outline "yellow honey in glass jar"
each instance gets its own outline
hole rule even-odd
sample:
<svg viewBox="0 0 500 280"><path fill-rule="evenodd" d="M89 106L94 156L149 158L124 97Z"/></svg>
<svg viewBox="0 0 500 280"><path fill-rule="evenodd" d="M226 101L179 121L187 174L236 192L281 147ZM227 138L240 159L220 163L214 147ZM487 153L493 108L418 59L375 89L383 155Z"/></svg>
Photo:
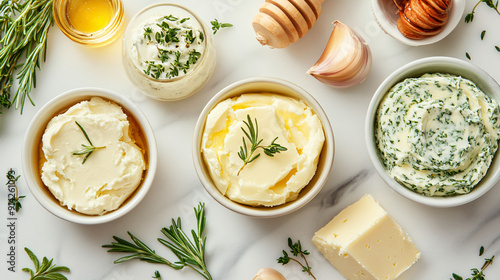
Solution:
<svg viewBox="0 0 500 280"><path fill-rule="evenodd" d="M74 0L69 2L67 8L67 17L69 22L75 29L85 33L91 33L102 29L111 21L113 14L113 8L110 0Z"/></svg>
<svg viewBox="0 0 500 280"><path fill-rule="evenodd" d="M68 37L75 42L94 47L107 45L117 39L123 31L124 11L121 0L54 0L54 4L53 8L55 20L62 32Z"/></svg>

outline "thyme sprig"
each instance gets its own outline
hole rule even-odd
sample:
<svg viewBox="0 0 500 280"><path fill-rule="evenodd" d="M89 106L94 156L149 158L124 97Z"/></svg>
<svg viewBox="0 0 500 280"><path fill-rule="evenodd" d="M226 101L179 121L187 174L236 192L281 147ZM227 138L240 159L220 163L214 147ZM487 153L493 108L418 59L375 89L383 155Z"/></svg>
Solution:
<svg viewBox="0 0 500 280"><path fill-rule="evenodd" d="M19 211L22 207L20 200L21 199L25 197L26 196L19 196L18 189L17 185L16 184L21 175L15 176L15 172L12 168L7 172L6 176L8 180L7 184L5 185L9 186L13 186L15 190L15 194L13 198L8 199L8 204L12 204L14 207L16 212L20 212Z"/></svg>
<svg viewBox="0 0 500 280"><path fill-rule="evenodd" d="M203 236L206 221L204 203L199 203L198 208L194 208L197 224L197 230L191 230L192 241L182 229L181 224L181 219L177 217L177 221L173 219L170 227L164 227L161 231L168 240L160 238L157 239L160 243L169 248L179 260L173 263L158 255L149 247L145 243L141 241L131 233L127 232L134 243L130 242L116 236L112 236L115 242L101 246L104 248L109 248L108 252L112 252L131 253L129 255L122 257L114 261L114 263L120 263L134 259L136 259L147 262L167 265L174 269L179 270L185 267L189 267L208 280L213 280L209 272L206 264L205 253L206 236Z"/></svg>
<svg viewBox="0 0 500 280"><path fill-rule="evenodd" d="M492 264L495 256L490 257L492 258L485 258L485 261L483 265L480 269L474 268L471 269L471 276L473 276L465 279L466 280L486 280L485 276L484 271L488 266ZM456 273L452 273L452 278L449 279L451 280L464 280L464 278ZM485 247L481 246L479 252L479 256L482 256L484 252L484 248Z"/></svg>
<svg viewBox="0 0 500 280"><path fill-rule="evenodd" d="M36 70L40 68L41 64L46 58L46 50L48 30L53 24L53 17L52 10L53 0L23 0L17 1L1 0L0 5L0 84L1 89L0 96L0 107L8 109L15 103L15 109L21 108L20 113L22 114L25 102L27 98L33 106L34 103L29 95L33 87L36 87ZM12 99L11 98L11 89L14 83L14 78L18 79L18 87ZM18 62L21 57L26 57L23 62Z"/></svg>
<svg viewBox="0 0 500 280"><path fill-rule="evenodd" d="M82 150L77 151L73 152L73 155L85 155L82 164L83 165L91 154L96 150L105 148L105 146L103 146L95 147L91 141L88 135L82 126L76 121L75 122L76 124L82 132L90 145L81 144L83 148Z"/></svg>
<svg viewBox="0 0 500 280"><path fill-rule="evenodd" d="M220 30L218 29L232 27L233 25L229 23L221 23L216 19L214 19L214 20L210 22L212 26L213 34L215 34Z"/></svg>
<svg viewBox="0 0 500 280"><path fill-rule="evenodd" d="M33 262L35 271L29 268L23 268L22 270L30 273L30 280L56 279L59 280L68 280L61 272L70 272L69 268L65 266L57 266L53 264L53 259L49 260L44 256L41 264L39 260L33 252L29 249L25 247L24 249L32 261Z"/></svg>
<svg viewBox="0 0 500 280"><path fill-rule="evenodd" d="M240 148L238 155L243 162L244 162L237 174L238 176L243 168L248 164L252 162L260 156L260 153L254 154L258 148L262 148L267 156L274 157L274 154L279 153L288 149L275 142L279 137L277 137L272 141L270 145L266 146L259 145L262 143L263 139L258 140L258 125L256 117L255 120L255 126L252 121L250 115L247 115L247 121L243 121L246 126L248 131L243 128L241 128L243 132L249 141L251 145L250 152L248 152L247 144L244 137L242 137L243 144Z"/></svg>
<svg viewBox="0 0 500 280"><path fill-rule="evenodd" d="M296 258L289 257L288 253L284 250L281 252L283 252L283 256L278 258L277 262L282 264L283 266L291 261L293 261L297 263L302 267L302 271L308 273L313 279L317 278L312 274L311 269L305 256L311 254L306 250L302 250L301 244L299 239L296 243L293 243L291 238L288 238L288 245L290 249L290 252L296 257L300 255L300 257L304 260L304 264L299 260Z"/></svg>
<svg viewBox="0 0 500 280"><path fill-rule="evenodd" d="M487 6L493 9L500 15L500 10L499 12L498 7L499 1L497 0L496 4L492 1L494 0L481 0L476 3L471 12L466 15L465 20L466 23L472 22L474 18L475 11L479 4L483 2L486 3Z"/></svg>

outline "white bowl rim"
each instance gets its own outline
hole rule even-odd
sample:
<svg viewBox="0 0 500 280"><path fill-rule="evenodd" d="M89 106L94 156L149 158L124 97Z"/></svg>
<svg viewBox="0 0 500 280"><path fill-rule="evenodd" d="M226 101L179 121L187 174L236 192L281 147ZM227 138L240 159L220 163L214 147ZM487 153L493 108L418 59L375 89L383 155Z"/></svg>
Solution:
<svg viewBox="0 0 500 280"><path fill-rule="evenodd" d="M100 224L112 221L128 213L140 203L147 193L152 184L155 175L157 164L157 146L153 131L149 122L141 110L132 102L127 98L117 93L106 89L95 87L81 87L69 90L53 98L40 108L31 121L27 129L23 140L22 157L23 176L30 191L37 201L48 211L54 215L64 220L80 224ZM117 103L128 111L130 111L143 130L149 149L149 163L147 176L142 183L141 187L127 203L121 206L117 210L101 215L87 215L70 212L75 210L68 211L63 206L54 204L41 190L38 185L38 179L34 178L35 174L27 172L30 168L31 155L27 152L32 142L28 136L39 131L45 127L46 122L40 117L48 111L53 112L62 103L74 98L97 96Z"/></svg>
<svg viewBox="0 0 500 280"><path fill-rule="evenodd" d="M453 4L452 8L450 12L449 19L444 28L436 35L421 39L416 40L414 39L410 39L401 34L401 33L394 24L391 23L386 17L385 13L379 3L381 1L387 1L385 0L372 0L372 9L375 19L383 31L395 39L407 45L412 46L420 46L432 44L437 42L441 40L447 36L455 29L458 24L462 19L463 14L465 10L466 0L453 0Z"/></svg>
<svg viewBox="0 0 500 280"><path fill-rule="evenodd" d="M328 117L314 97L304 89L295 84L280 78L268 77L253 77L237 81L227 86L214 95L201 112L195 127L195 131L192 145L194 166L199 179L205 189L215 200L228 209L237 213L249 216L263 218L271 218L285 215L295 211L301 208L314 198L319 192L327 181L333 165L334 151L335 147L334 142L333 130L330 124ZM302 197L288 204L274 209L271 207L261 211L260 208L249 208L231 200L220 193L210 180L204 176L203 165L204 163L200 152L200 144L206 117L213 107L221 101L221 97L231 90L249 83L275 83L289 88L303 96L308 102L314 106L314 110L322 122L325 135L325 139L329 139L328 144L328 154L324 155L332 160L325 161L324 171L317 180L317 185ZM325 145L323 149L327 148Z"/></svg>
<svg viewBox="0 0 500 280"><path fill-rule="evenodd" d="M412 75L408 75L407 71L413 70L430 66L440 67L444 67L452 65L459 70L465 70L469 72L474 73L482 80L471 80L477 85L481 83L497 91L491 94L496 94L495 99L500 103L500 86L490 75L480 68L469 62L456 58L440 56L419 59L405 65L396 70L392 73L380 84L372 98L367 113L365 123L365 140L369 156L377 172L388 185L394 190L403 196L419 203L435 207L450 207L459 206L471 202L484 194L488 191L497 183L500 178L500 169L494 170L488 170L491 176L488 181L481 181L472 192L462 195L446 197L432 197L419 194L401 185L392 179L387 172L380 161L378 154L378 149L373 141L375 116L379 103L385 94L392 86L408 77L415 77ZM426 71L418 71L423 75ZM495 157L499 156L500 148Z"/></svg>

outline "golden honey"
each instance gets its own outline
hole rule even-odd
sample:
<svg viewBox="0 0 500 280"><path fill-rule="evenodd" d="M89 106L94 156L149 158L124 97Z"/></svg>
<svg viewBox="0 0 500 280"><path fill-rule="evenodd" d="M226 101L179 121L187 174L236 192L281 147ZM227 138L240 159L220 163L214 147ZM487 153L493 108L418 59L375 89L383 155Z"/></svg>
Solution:
<svg viewBox="0 0 500 280"><path fill-rule="evenodd" d="M57 24L61 31L70 39L78 43L93 47L103 46L109 44L118 38L124 30L124 8L121 0L54 0L53 9L54 17Z"/></svg>

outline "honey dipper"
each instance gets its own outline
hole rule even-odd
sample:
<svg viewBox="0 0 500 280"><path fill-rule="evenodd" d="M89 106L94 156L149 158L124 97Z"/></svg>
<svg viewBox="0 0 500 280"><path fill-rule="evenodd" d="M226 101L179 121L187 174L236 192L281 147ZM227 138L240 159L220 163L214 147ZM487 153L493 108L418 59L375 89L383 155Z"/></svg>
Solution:
<svg viewBox="0 0 500 280"><path fill-rule="evenodd" d="M304 36L307 31L312 28L321 13L321 5L325 0L266 0L260 8L258 13L254 16L252 24L256 34L256 39L263 45L267 45L273 48L284 48L295 42L300 38Z"/></svg>

